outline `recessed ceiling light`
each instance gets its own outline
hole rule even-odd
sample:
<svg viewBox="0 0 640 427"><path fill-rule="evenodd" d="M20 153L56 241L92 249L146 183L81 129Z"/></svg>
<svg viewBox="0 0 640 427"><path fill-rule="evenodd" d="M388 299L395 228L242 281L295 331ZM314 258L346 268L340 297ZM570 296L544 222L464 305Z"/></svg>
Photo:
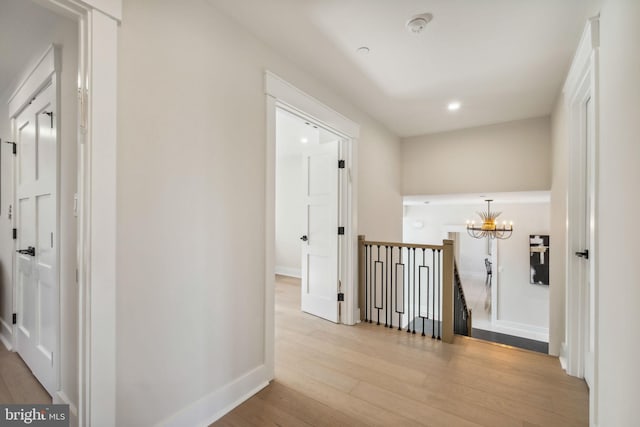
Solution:
<svg viewBox="0 0 640 427"><path fill-rule="evenodd" d="M418 34L423 31L429 22L433 19L433 15L430 13L426 13L413 16L406 24L408 31L414 34Z"/></svg>
<svg viewBox="0 0 640 427"><path fill-rule="evenodd" d="M304 137L300 139L300 142L304 144L308 143L308 138Z"/></svg>
<svg viewBox="0 0 640 427"><path fill-rule="evenodd" d="M366 46L361 46L355 51L359 54L365 56L363 55L368 55L370 52L370 48Z"/></svg>
<svg viewBox="0 0 640 427"><path fill-rule="evenodd" d="M454 102L450 102L447 107L449 111L456 111L460 109L461 107L461 103L457 101L452 101Z"/></svg>

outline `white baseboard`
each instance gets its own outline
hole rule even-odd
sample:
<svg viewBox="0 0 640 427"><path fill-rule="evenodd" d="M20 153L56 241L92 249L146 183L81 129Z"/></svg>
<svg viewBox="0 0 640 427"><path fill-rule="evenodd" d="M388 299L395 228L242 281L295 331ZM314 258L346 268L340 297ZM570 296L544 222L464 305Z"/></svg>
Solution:
<svg viewBox="0 0 640 427"><path fill-rule="evenodd" d="M197 426L207 427L211 424L223 416L268 385L271 379L268 375L268 371L265 365L261 365L232 382L209 394L165 420L161 421L158 425L170 427Z"/></svg>
<svg viewBox="0 0 640 427"><path fill-rule="evenodd" d="M292 268L288 267L280 266L275 266L274 270L275 274L292 277L297 278L301 278L301 269Z"/></svg>
<svg viewBox="0 0 640 427"><path fill-rule="evenodd" d="M561 345L559 359L562 369L566 371L567 369L566 342L562 342Z"/></svg>
<svg viewBox="0 0 640 427"><path fill-rule="evenodd" d="M12 346L13 338L13 328L2 319L0 319L0 341L9 351L13 351L13 344Z"/></svg>
<svg viewBox="0 0 640 427"><path fill-rule="evenodd" d="M496 320L493 324L493 330L497 332L520 337L548 343L549 337L548 328L541 327L513 322L502 320Z"/></svg>
<svg viewBox="0 0 640 427"><path fill-rule="evenodd" d="M70 420L69 427L78 427L78 416L77 407L73 404L71 402L67 395L63 391L59 391L52 397L52 402L55 404L64 404L69 405L69 414Z"/></svg>

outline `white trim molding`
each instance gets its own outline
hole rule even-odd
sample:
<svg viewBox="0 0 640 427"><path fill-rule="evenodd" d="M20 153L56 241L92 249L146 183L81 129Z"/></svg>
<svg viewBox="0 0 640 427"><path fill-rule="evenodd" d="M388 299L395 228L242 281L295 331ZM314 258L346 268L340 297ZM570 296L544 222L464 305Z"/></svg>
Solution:
<svg viewBox="0 0 640 427"><path fill-rule="evenodd" d="M60 60L59 49L52 45L50 45L45 52L25 76L9 99L9 118L15 118L34 97L52 81L53 76L60 68Z"/></svg>
<svg viewBox="0 0 640 427"><path fill-rule="evenodd" d="M72 427L78 427L78 413L77 408L69 398L63 391L57 391L52 398L52 404L64 404L69 405L69 417L70 415L69 426Z"/></svg>
<svg viewBox="0 0 640 427"><path fill-rule="evenodd" d="M549 339L549 332L548 328L514 322L499 319L493 322L492 328L496 332L517 336L529 339L548 343Z"/></svg>
<svg viewBox="0 0 640 427"><path fill-rule="evenodd" d="M223 416L261 390L269 384L269 377L267 366L261 365L237 379L217 390L205 396L178 413L163 421L157 425L167 427L181 427L185 426L204 427L208 426Z"/></svg>
<svg viewBox="0 0 640 427"><path fill-rule="evenodd" d="M13 338L14 340L13 330L12 326L11 326L2 319L0 317L0 329L2 330L0 333L0 342L6 347L8 351L13 351ZM6 331L6 336L5 334Z"/></svg>
<svg viewBox="0 0 640 427"><path fill-rule="evenodd" d="M360 137L360 126L356 123L323 104L315 98L300 90L275 74L269 71L265 71L265 89L267 94L278 100L279 103L287 106L299 114L311 116L317 122L350 138L355 139Z"/></svg>
<svg viewBox="0 0 640 427"><path fill-rule="evenodd" d="M275 266L275 274L285 276L296 278L300 279L302 277L301 270L302 269L282 266Z"/></svg>
<svg viewBox="0 0 640 427"><path fill-rule="evenodd" d="M597 185L599 106L599 17L593 17L587 23L563 89L568 114L569 156L568 170L566 234L566 291L565 304L566 328L562 351L563 366L569 375L584 377L586 372L590 372L590 425L596 425L598 420L597 408L598 392L598 315L599 311L598 290L597 217L598 196ZM575 251L589 250L589 268L585 267L584 261L575 257ZM583 284L588 280L593 290L592 296ZM591 109L593 119L587 122L587 105ZM593 360L587 357L587 348L592 348ZM588 158L590 174L584 173ZM587 212L585 208L587 199L590 201ZM591 227L587 234L587 224ZM589 338L586 331L591 332ZM592 309L587 305L591 302Z"/></svg>

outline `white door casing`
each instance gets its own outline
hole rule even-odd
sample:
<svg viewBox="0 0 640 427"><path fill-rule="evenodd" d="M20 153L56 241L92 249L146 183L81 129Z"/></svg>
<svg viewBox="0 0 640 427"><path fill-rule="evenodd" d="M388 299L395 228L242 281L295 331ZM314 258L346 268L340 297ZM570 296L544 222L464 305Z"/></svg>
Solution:
<svg viewBox="0 0 640 427"><path fill-rule="evenodd" d="M115 247L116 163L117 67L118 23L122 21L122 0L32 0L55 12L77 20L80 47L77 73L78 77L79 122L77 131L80 142L78 160L78 283L79 291L78 302L80 330L78 334L79 358L78 377L79 395L77 420L73 411L73 402L66 400L67 396L55 394L52 402L71 404L71 423L81 426L99 425L116 426L115 393L116 374L115 365ZM30 84L25 85L14 97L21 98L29 97ZM17 112L10 103L10 111ZM30 79L39 75L32 72Z"/></svg>
<svg viewBox="0 0 640 427"><path fill-rule="evenodd" d="M597 272L598 268L597 237L597 183L598 103L599 17L588 20L563 89L568 116L569 153L567 198L566 261L566 317L565 340L563 344L565 367L568 374L585 378L589 387L590 426L598 425L597 403L598 399L598 358L596 349L598 345L598 289Z"/></svg>
<svg viewBox="0 0 640 427"><path fill-rule="evenodd" d="M15 141L17 149L16 162L16 204L17 248L15 272L17 308L16 349L46 390L53 396L58 389L58 359L59 335L59 325L58 232L57 166L58 162L56 84L54 77L47 88L41 91L14 119Z"/></svg>
<svg viewBox="0 0 640 427"><path fill-rule="evenodd" d="M582 237L584 247L593 257L594 240L595 202L594 197L595 188L593 156L594 124L594 102L590 97L584 105L585 127L584 173L583 177L584 183L584 220L583 224L584 230ZM589 387L593 388L595 340L595 281L592 257L584 256L580 262L579 282L584 288L583 332L584 372L584 377Z"/></svg>
<svg viewBox="0 0 640 427"><path fill-rule="evenodd" d="M274 321L275 317L274 302L275 230L275 183L276 109L281 108L314 122L345 138L342 154L346 164L343 179L346 190L341 193L341 200L344 211L341 224L345 226L345 234L340 244L343 264L341 268L342 291L345 301L342 305L343 324L355 324L359 316L356 285L357 281L357 270L356 266L358 242L357 231L357 164L358 142L360 131L359 125L284 80L270 71L265 71L266 135L266 158L265 249L265 363L269 379L274 378L274 348L275 334Z"/></svg>
<svg viewBox="0 0 640 427"><path fill-rule="evenodd" d="M340 141L336 139L328 142L312 141L306 145L303 155L305 214L306 233L302 242L302 264L301 309L306 312L334 322L339 322L337 297L339 276L338 224L339 214L339 172L338 165L340 149Z"/></svg>

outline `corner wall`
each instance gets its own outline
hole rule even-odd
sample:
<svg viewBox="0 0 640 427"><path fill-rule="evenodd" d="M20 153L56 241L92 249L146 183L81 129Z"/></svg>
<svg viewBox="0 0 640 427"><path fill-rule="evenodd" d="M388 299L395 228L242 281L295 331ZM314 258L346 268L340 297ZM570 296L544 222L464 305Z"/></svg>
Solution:
<svg viewBox="0 0 640 427"><path fill-rule="evenodd" d="M378 229L383 238L401 239L402 210L400 192L399 139L302 70L279 55L210 4L200 0L141 0L124 3L124 19L119 31L117 186L117 425L152 425L163 423L188 425L205 424L214 413L219 415L270 379L254 375L264 363L265 215L266 114L264 82L266 68L361 125L358 172L359 196L359 231L373 234Z"/></svg>
<svg viewBox="0 0 640 427"><path fill-rule="evenodd" d="M551 117L552 151L552 175L551 196L550 237L555 250L551 252L550 276L549 339L549 353L556 356L560 355L562 344L565 338L566 294L566 275L567 253L566 241L567 225L567 197L569 154L569 142L567 116L567 111L563 94L561 93L558 98Z"/></svg>
<svg viewBox="0 0 640 427"><path fill-rule="evenodd" d="M640 36L640 3L636 0L605 0L601 9L600 88L600 120L598 200L598 275L599 285L597 322L598 334L596 369L598 385L597 423L600 427L638 425L638 398L640 391L640 366L637 361L640 350L640 330L637 326L637 316L640 299L640 271L638 267L640 232L638 221L640 209L640 195L638 188L640 181L640 55L637 47Z"/></svg>

